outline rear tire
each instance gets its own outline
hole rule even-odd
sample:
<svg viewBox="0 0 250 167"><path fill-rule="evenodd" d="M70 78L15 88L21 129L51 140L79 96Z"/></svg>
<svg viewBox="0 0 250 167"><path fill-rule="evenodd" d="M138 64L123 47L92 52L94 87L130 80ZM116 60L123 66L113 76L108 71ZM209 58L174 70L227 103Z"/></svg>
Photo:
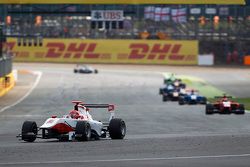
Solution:
<svg viewBox="0 0 250 167"><path fill-rule="evenodd" d="M81 141L89 141L91 137L91 128L89 123L85 121L79 121L78 123L77 121L75 133L76 137L76 140Z"/></svg>
<svg viewBox="0 0 250 167"><path fill-rule="evenodd" d="M37 126L36 122L32 121L25 121L22 126L22 140L26 141L27 142L33 142L36 140L38 129L37 131Z"/></svg>
<svg viewBox="0 0 250 167"><path fill-rule="evenodd" d="M164 96L164 94L162 98L163 102L164 102L168 101L168 96Z"/></svg>
<svg viewBox="0 0 250 167"><path fill-rule="evenodd" d="M126 133L126 126L125 122L121 119L117 118L115 118L110 121L108 129L109 129L109 132L111 139L123 139L125 137Z"/></svg>
<svg viewBox="0 0 250 167"><path fill-rule="evenodd" d="M98 72L97 68L96 70L95 68L94 73L97 74Z"/></svg>
<svg viewBox="0 0 250 167"><path fill-rule="evenodd" d="M184 105L185 101L184 103L184 98L180 97L178 103L179 101L179 105Z"/></svg>
<svg viewBox="0 0 250 167"><path fill-rule="evenodd" d="M162 90L160 87L159 91L159 95L161 95L163 91Z"/></svg>
<svg viewBox="0 0 250 167"><path fill-rule="evenodd" d="M207 104L206 107L206 115L210 115L213 114L213 105L211 104Z"/></svg>
<svg viewBox="0 0 250 167"><path fill-rule="evenodd" d="M245 114L245 108L243 104L240 104L239 107L239 111L235 114Z"/></svg>
<svg viewBox="0 0 250 167"><path fill-rule="evenodd" d="M207 104L207 99L208 98L204 97L201 103L201 104L205 104L203 105Z"/></svg>

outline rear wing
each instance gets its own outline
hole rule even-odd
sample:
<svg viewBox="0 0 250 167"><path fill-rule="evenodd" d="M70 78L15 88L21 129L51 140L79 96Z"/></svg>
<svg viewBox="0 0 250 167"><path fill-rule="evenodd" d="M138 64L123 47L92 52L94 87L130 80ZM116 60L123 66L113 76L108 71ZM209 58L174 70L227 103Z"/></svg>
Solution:
<svg viewBox="0 0 250 167"><path fill-rule="evenodd" d="M81 105L86 107L87 108L108 108L109 113L110 112L114 111L114 107L115 108L113 104L81 104Z"/></svg>
<svg viewBox="0 0 250 167"><path fill-rule="evenodd" d="M111 119L113 119L115 114L114 112L115 106L112 104L85 104L81 101L75 101L77 100L71 102L74 104L75 104L74 107L75 110L78 110L78 105L80 105L86 107L86 109L89 113L89 109L92 108L107 108L110 113L109 121L111 121Z"/></svg>
<svg viewBox="0 0 250 167"><path fill-rule="evenodd" d="M186 89L186 92L191 92L191 91L195 92L199 92L199 90L191 89Z"/></svg>
<svg viewBox="0 0 250 167"><path fill-rule="evenodd" d="M230 96L216 96L213 98L228 98L232 99L234 97Z"/></svg>

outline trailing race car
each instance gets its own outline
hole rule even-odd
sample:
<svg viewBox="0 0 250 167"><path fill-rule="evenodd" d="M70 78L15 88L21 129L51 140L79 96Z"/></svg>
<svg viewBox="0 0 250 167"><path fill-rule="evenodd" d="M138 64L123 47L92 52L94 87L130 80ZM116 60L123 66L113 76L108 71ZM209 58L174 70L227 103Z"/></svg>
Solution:
<svg viewBox="0 0 250 167"><path fill-rule="evenodd" d="M206 113L207 115L215 113L224 114L232 114L230 113L239 114L245 114L245 109L243 104L240 104L234 101L230 100L228 100L232 98L233 97L224 95L225 96L220 97L216 97L214 98L219 98L215 103L211 104L207 104L206 107Z"/></svg>
<svg viewBox="0 0 250 167"><path fill-rule="evenodd" d="M167 85L172 84L176 87L180 87L185 88L186 87L186 83L185 85L180 78L176 78L175 74L172 73L170 76L165 78L164 80L164 84Z"/></svg>
<svg viewBox="0 0 250 167"><path fill-rule="evenodd" d="M74 69L74 73L83 73L88 74L93 73L97 74L98 72L98 70L86 65L76 65L76 67Z"/></svg>
<svg viewBox="0 0 250 167"><path fill-rule="evenodd" d="M106 104L84 104L80 101L72 101L75 105L73 110L72 110L66 115L60 118L53 116L47 119L43 125L38 128L36 122L30 121L25 121L22 126L22 132L16 137L22 137L20 139L28 142L32 142L36 140L36 138L49 139L54 138L58 139L62 141L70 141L74 140L81 141L87 141L91 139L96 139L105 138L109 136L112 139L124 139L126 132L126 126L123 120L118 118L114 118L114 105ZM106 123L94 120L93 119L89 112L91 108L107 108L110 113L110 117L108 122ZM41 134L37 133L41 130Z"/></svg>
<svg viewBox="0 0 250 167"><path fill-rule="evenodd" d="M181 79L175 79L177 78L173 79L169 79L169 80L165 82L165 79L164 82L166 84L159 89L159 93L160 95L163 94L163 90L166 89L168 89L166 88L170 85L174 86L175 89L185 89L186 88L186 84L182 83Z"/></svg>
<svg viewBox="0 0 250 167"><path fill-rule="evenodd" d="M164 78L164 84L171 84L176 80L178 79L175 77L175 74L171 73L170 76Z"/></svg>
<svg viewBox="0 0 250 167"><path fill-rule="evenodd" d="M185 89L186 87L186 85L182 83L181 83L177 80L172 83L167 84L161 87L160 86L159 93L161 95L162 95L164 90L168 89L168 86L173 86L175 90L176 89Z"/></svg>
<svg viewBox="0 0 250 167"><path fill-rule="evenodd" d="M172 101L177 101L181 95L182 97L186 92L184 88L182 88L176 87L172 84L168 85L167 87L162 90L162 94L163 98L162 100L165 101L171 100Z"/></svg>
<svg viewBox="0 0 250 167"><path fill-rule="evenodd" d="M206 104L207 102L207 98L198 94L198 91L193 91L195 90L188 91L186 90L187 93L179 98L179 103L180 105L189 104Z"/></svg>

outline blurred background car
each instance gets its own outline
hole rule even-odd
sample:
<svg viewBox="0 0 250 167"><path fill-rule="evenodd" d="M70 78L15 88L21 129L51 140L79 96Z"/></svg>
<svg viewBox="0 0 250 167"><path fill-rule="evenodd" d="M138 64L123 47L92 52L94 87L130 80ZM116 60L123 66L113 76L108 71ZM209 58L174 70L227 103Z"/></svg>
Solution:
<svg viewBox="0 0 250 167"><path fill-rule="evenodd" d="M76 65L76 67L74 69L74 73L83 73L88 74L93 73L97 74L98 72L98 70L91 67L87 65Z"/></svg>

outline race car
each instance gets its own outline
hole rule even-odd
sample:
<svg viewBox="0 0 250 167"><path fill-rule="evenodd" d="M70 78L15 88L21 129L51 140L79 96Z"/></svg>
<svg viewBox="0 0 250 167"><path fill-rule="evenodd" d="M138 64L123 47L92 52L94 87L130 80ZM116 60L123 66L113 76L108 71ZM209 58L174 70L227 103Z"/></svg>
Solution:
<svg viewBox="0 0 250 167"><path fill-rule="evenodd" d="M164 84L166 85L173 84L177 87L180 87L185 88L186 86L187 85L183 83L181 79L176 77L175 74L172 73L169 77L165 77L164 80Z"/></svg>
<svg viewBox="0 0 250 167"><path fill-rule="evenodd" d="M173 74L171 74L168 76L164 78L164 84L171 84L176 80L178 79L174 76L176 75L172 73Z"/></svg>
<svg viewBox="0 0 250 167"><path fill-rule="evenodd" d="M21 140L28 142L34 142L38 138L45 139L49 139L53 138L58 139L61 141L87 141L91 139L97 139L109 137L112 139L124 139L126 132L126 124L122 119L118 118L114 118L114 105L108 104L85 104L80 101L71 101L75 104L74 109L70 111L67 115L62 116L61 118L57 118L57 116L53 116L45 121L43 125L38 128L36 122L32 121L25 121L22 126L22 131L17 137L21 138ZM89 110L93 108L107 108L110 113L110 117L107 123L99 121L93 119ZM39 130L41 133L39 134Z"/></svg>
<svg viewBox="0 0 250 167"><path fill-rule="evenodd" d="M186 94L182 96L180 96L179 101L179 105L190 104L206 104L207 102L207 98L203 96L199 95L197 90L186 90Z"/></svg>
<svg viewBox="0 0 250 167"><path fill-rule="evenodd" d="M208 115L216 113L223 114L232 114L230 113L239 114L245 114L245 109L243 104L240 104L232 100L229 100L233 97L224 95L224 96L219 97L215 97L215 98L219 98L215 103L209 104L206 105L206 114Z"/></svg>
<svg viewBox="0 0 250 167"><path fill-rule="evenodd" d="M174 88L179 89L185 89L186 88L186 84L182 83L181 79L177 79L173 80L170 80L166 82L164 80L165 83L166 84L159 89L159 93L160 95L163 94L163 90L166 89L168 89L166 88L170 85L174 86Z"/></svg>
<svg viewBox="0 0 250 167"><path fill-rule="evenodd" d="M76 66L73 71L75 72L73 73L83 73L88 74L93 73L97 74L98 72L98 70L86 65L76 65Z"/></svg>
<svg viewBox="0 0 250 167"><path fill-rule="evenodd" d="M162 90L162 98L163 102L170 100L172 101L176 101L178 100L180 96L182 96L186 93L184 88L175 87L173 84L168 85L165 89Z"/></svg>

